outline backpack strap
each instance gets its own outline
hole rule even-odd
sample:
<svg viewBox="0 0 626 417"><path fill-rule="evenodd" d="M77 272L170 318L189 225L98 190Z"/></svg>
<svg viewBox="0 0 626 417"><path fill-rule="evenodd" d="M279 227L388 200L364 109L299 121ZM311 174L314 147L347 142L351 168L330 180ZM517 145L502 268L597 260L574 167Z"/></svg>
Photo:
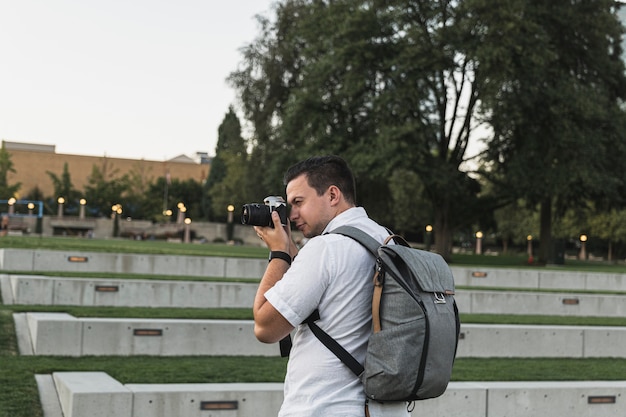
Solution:
<svg viewBox="0 0 626 417"><path fill-rule="evenodd" d="M319 311L316 309L303 323L309 324L308 325L315 336L330 350L359 378L364 371L364 367L342 346L333 338L316 324L315 321L320 319Z"/></svg>
<svg viewBox="0 0 626 417"><path fill-rule="evenodd" d="M315 336L340 359L358 376L364 371L363 366L348 352L338 343L315 323L320 317L317 308L303 323L308 324ZM348 226L341 226L328 233L338 233L352 238L360 243L364 246L376 257L378 248L381 244L366 233L356 227ZM288 357L292 346L291 336L289 334L279 342L281 357ZM373 310L376 309L377 326L380 330L379 308L382 291L382 284L378 296L376 294L376 286L375 291L374 300L378 300L377 302L373 301Z"/></svg>
<svg viewBox="0 0 626 417"><path fill-rule="evenodd" d="M362 230L352 226L341 226L328 233L335 233L343 235L351 238L355 240L365 247L377 258L378 249L382 244Z"/></svg>
<svg viewBox="0 0 626 417"><path fill-rule="evenodd" d="M303 323L307 324L315 336L349 368L356 376L360 378L365 368L341 345L315 323L320 317L317 308ZM379 242L368 234L357 228L350 226L341 226L330 232L344 235L355 240L367 248L374 257L377 258L378 249L381 245ZM380 320L379 313L380 301L382 293L382 274L377 266L374 281L375 289L372 304L372 312L374 331L380 331Z"/></svg>
<svg viewBox="0 0 626 417"><path fill-rule="evenodd" d="M368 249L374 256L377 260L373 281L374 287L372 302L372 324L373 332L376 333L381 330L380 309L384 279L384 273L378 261L378 249L381 245L378 241L365 232L357 228L350 226L341 226L330 232L341 234L351 238L355 240ZM383 243L386 244L391 240L397 238L388 228L387 230L390 234Z"/></svg>

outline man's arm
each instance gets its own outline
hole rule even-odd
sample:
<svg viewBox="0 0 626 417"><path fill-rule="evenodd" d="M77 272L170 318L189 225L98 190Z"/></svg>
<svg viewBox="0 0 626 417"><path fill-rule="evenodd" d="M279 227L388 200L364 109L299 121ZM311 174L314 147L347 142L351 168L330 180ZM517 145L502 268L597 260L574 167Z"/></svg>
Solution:
<svg viewBox="0 0 626 417"><path fill-rule="evenodd" d="M278 282L289 268L290 264L283 259L275 258L270 261L262 278L254 300L253 311L255 326L255 335L259 341L266 343L276 343L289 334L294 328L266 299L264 294ZM272 217L274 224L274 228L255 226L255 230L259 236L267 245L270 251L283 251L293 258L297 253L297 248L291 238L289 229L283 229L277 212L273 212Z"/></svg>
<svg viewBox="0 0 626 417"><path fill-rule="evenodd" d="M286 336L295 328L276 310L272 304L268 302L264 295L266 291L273 287L282 277L289 267L288 263L281 259L275 259L270 261L262 279L256 294L253 307L255 325L254 329L255 335L259 341L266 343L276 343Z"/></svg>

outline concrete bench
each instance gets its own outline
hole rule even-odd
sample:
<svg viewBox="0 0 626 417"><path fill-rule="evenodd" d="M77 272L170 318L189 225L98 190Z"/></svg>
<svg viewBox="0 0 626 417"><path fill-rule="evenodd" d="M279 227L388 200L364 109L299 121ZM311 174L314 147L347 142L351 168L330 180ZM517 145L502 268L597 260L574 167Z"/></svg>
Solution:
<svg viewBox="0 0 626 417"><path fill-rule="evenodd" d="M505 357L509 358L524 357L581 358L603 357L626 358L626 328L620 327L525 325L462 324L460 337L458 346L457 357Z"/></svg>
<svg viewBox="0 0 626 417"><path fill-rule="evenodd" d="M174 416L198 417L211 416L246 417L276 417L283 398L282 384L276 383L198 384L130 384L122 385L106 374L94 373L56 372L53 377L65 417L97 417L102 416L133 417ZM416 402L411 416L439 415L449 417L481 417L498 416L517 417L540 416L563 417L615 417L623 414L626 395L626 381L588 381L570 382L548 381L544 382L451 382L446 392L438 398ZM39 387L45 389L54 389L54 387Z"/></svg>
<svg viewBox="0 0 626 417"><path fill-rule="evenodd" d="M132 410L133 395L130 390L104 372L64 372L62 373L53 373L53 378L58 395L63 415L67 417L89 416L94 417L133 417Z"/></svg>
<svg viewBox="0 0 626 417"><path fill-rule="evenodd" d="M40 305L112 306L187 308L251 308L259 284L226 282L159 280L48 277L32 275L1 275L0 280L6 281L2 293L5 304Z"/></svg>
<svg viewBox="0 0 626 417"><path fill-rule="evenodd" d="M586 291L626 291L626 274L573 271L558 271L539 268L497 268L476 266L472 267L451 265L450 268L455 279L456 286L487 287L525 289L573 290Z"/></svg>
<svg viewBox="0 0 626 417"><path fill-rule="evenodd" d="M50 277L31 275L0 275L0 282L4 304L102 306L208 308L251 308L258 285L253 283L115 279ZM603 294L577 294L562 292L499 291L477 290L458 290L455 298L461 313L490 314L622 317L626 315L626 296Z"/></svg>
<svg viewBox="0 0 626 417"><path fill-rule="evenodd" d="M0 250L0 270L33 272L38 271L103 272L141 274L174 275L233 278L261 278L267 264L264 259L255 259L191 256L134 254L126 253L79 252L4 248ZM559 271L528 267L518 268L502 268L450 265L457 286L484 286L504 288L578 290L589 291L626 291L626 274L567 271Z"/></svg>
<svg viewBox="0 0 626 417"><path fill-rule="evenodd" d="M0 250L0 270L33 272L38 271L73 272L93 272L162 275L174 275L229 278L261 278L267 265L267 261L263 259L255 259L224 257L166 255L69 251L40 250L4 248Z"/></svg>
<svg viewBox="0 0 626 417"><path fill-rule="evenodd" d="M169 356L192 355L213 355L276 356L280 353L277 344L262 344L254 338L252 320L154 320L99 318L76 318L64 313L16 313L15 319L21 354L74 356L93 355L150 355ZM457 357L561 357L572 358L605 357L626 358L626 327L505 325L462 324ZM24 342L18 323L25 323L28 327L27 333L30 337L30 342ZM26 320L17 319L25 314ZM22 348L22 344L33 349Z"/></svg>
<svg viewBox="0 0 626 417"><path fill-rule="evenodd" d="M577 316L586 317L626 317L626 296L603 294L585 294L577 293L504 291L458 290L455 297L460 313L489 314L534 315Z"/></svg>
<svg viewBox="0 0 626 417"><path fill-rule="evenodd" d="M277 345L263 344L255 339L252 320L186 320L164 319L79 318L63 313L16 313L15 317L16 331L18 335L18 344L21 354L74 356L101 355L143 355L166 356L201 355L249 356L275 356L280 353ZM25 339L24 332L30 337ZM27 329L22 329L25 322Z"/></svg>

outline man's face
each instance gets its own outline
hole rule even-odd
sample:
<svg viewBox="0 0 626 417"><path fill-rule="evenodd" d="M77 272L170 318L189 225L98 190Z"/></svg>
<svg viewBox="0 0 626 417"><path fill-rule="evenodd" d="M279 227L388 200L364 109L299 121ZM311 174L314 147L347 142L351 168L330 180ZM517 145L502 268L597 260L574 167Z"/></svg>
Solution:
<svg viewBox="0 0 626 417"><path fill-rule="evenodd" d="M286 188L287 200L291 207L289 217L291 222L302 232L305 237L310 238L320 235L333 217L330 197L328 189L323 195L319 196L314 188L310 187L307 180L307 176L304 174L295 178L288 183Z"/></svg>

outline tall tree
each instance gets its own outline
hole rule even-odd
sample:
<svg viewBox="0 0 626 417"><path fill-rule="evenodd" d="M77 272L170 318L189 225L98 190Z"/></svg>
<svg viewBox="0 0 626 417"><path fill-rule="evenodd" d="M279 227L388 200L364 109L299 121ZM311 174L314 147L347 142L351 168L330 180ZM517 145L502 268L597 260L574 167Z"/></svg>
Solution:
<svg viewBox="0 0 626 417"><path fill-rule="evenodd" d="M246 143L242 135L241 123L232 106L230 106L228 111L218 129L218 139L215 151L215 156L212 161L210 173L204 185L202 207L206 217L212 220L224 220L226 216L226 206L216 207L215 198L221 202L226 201L241 203L245 202L246 192L239 177L245 169L247 160ZM223 186L228 182L238 182L238 187ZM219 195L227 190L228 195ZM236 175L236 179L231 177ZM254 179L259 178L254 175Z"/></svg>
<svg viewBox="0 0 626 417"><path fill-rule="evenodd" d="M477 214L479 186L462 168L476 123L476 115L480 82L475 62L470 61L460 52L464 38L455 28L457 2L343 0L339 1L286 1L278 6L275 24L263 19L263 33L244 53L244 67L230 78L240 94L247 117L254 124L256 132L252 160L263 168L266 184L278 184L286 166L297 159L319 153L334 153L344 156L355 170L360 201L376 219L394 227L390 182L395 170L402 169L417 174L424 187L424 196L433 210L436 249L448 259L451 252L453 230Z"/></svg>
<svg viewBox="0 0 626 417"><path fill-rule="evenodd" d="M472 27L476 58L481 62L483 71L489 75L489 93L482 96L494 131L489 143L488 154L494 171L486 174L498 183L500 194L523 198L531 206L540 205L540 261L548 262L553 259L552 222L570 206L583 203L587 199L609 204L618 200L624 185L626 139L622 128L624 113L619 108L619 99L626 97L626 82L620 44L623 29L615 13L616 2L609 0L586 1L570 0L542 1L470 0L465 3L468 27Z"/></svg>

